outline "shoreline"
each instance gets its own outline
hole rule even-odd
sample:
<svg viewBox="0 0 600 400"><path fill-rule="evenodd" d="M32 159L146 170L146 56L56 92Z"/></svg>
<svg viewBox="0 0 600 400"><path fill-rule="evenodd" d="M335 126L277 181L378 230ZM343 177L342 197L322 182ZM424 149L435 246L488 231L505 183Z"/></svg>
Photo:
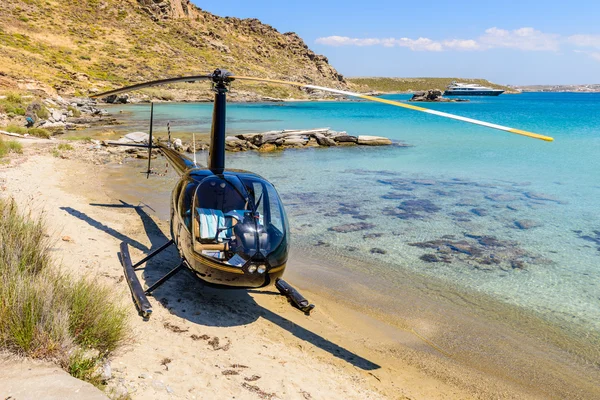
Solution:
<svg viewBox="0 0 600 400"><path fill-rule="evenodd" d="M1 170L7 193L32 209L33 213L44 212L55 241L55 256L69 272L92 277L101 283L114 286L116 296L129 306L132 332L131 344L118 351L111 361L113 375L108 388L127 392L134 398L227 398L256 399L257 395L270 398L348 398L365 399L396 398L399 393L410 398L439 399L452 390L460 398L472 398L468 392L453 388L407 365L405 370L391 370L361 344L361 337L352 332L336 332L335 304L319 302L319 312L309 318L291 307L281 296L272 296L273 288L254 292L217 290L205 287L186 273L176 277L159 290L151 300L156 309L148 323L138 317L116 256L119 242L124 239L134 246L131 256L136 259L164 238L168 228L165 223L149 217L142 208L107 208L93 204L119 204L117 199L107 193L101 171L92 171L89 164L78 161L61 159L27 149L25 156L14 161L18 164ZM148 268L146 279L154 280L169 267L175 254L171 251ZM402 376L393 382L383 380L379 373ZM166 369L160 363L166 359L172 360ZM60 240L67 235L73 240Z"/></svg>
<svg viewBox="0 0 600 400"><path fill-rule="evenodd" d="M534 338L536 329L544 325L530 318L529 333L502 320L516 311L506 307L504 312L496 310L499 305L466 293L452 290L442 283L404 271L405 284L382 286L398 295L398 301L392 302L370 289L372 281L386 277L369 277L369 266L352 259L323 258L316 250L296 248L292 253L286 277L317 305L316 317L307 318L291 308L280 297L209 290L188 277L179 277L151 300L158 310L150 323L153 334L163 335L165 321L192 330L218 329L217 337L227 336L230 341L243 341L248 331L273 337L284 353L301 348L295 359L286 361L300 375L316 362L335 366L335 371L324 370L320 372L340 382L353 375L361 384L350 392L325 386L332 397L374 398L373 389L385 397L395 398L399 392L410 398L447 398L447 393L453 393L452 398L492 398L502 392L501 398L588 398L585 393L594 393L593 372L583 368L570 369L578 360L558 347ZM46 179L45 185L60 187L43 194L52 225L60 229L84 229L89 239L74 233L75 243L59 243L59 253L67 263L81 263L93 253L99 253L90 272L110 275L102 279L115 284L124 301L129 301L126 284L117 280L122 273L115 255L119 245L114 235L128 236L143 248L148 240L155 246L157 238L169 230L166 223L128 209L92 207L89 203L116 203L121 196L106 184L106 166L95 167L79 161L57 159L47 156L34 156L38 165L32 166L29 160L2 173L20 181L7 182L8 193L27 200L29 190L37 188L35 179ZM134 344L113 362L127 364L125 371L135 369L140 350L152 345L152 337ZM270 369L275 361L266 362L258 355L236 346L235 351ZM383 368L362 370L347 360L357 356ZM228 302L231 295L242 309L232 315L239 323L222 325L232 314ZM354 277L358 269L363 277L358 281L349 281L343 267L352 263ZM200 316L191 315L177 304L177 295L171 293L179 288L184 307L196 309ZM217 302L210 307L222 308L219 313L206 307L206 290ZM132 323L139 334L147 329L136 316L132 316ZM152 395L154 388L143 388L137 383L134 399L141 393ZM181 347L173 350L173 359L181 360L188 351ZM308 391L318 398L323 396L322 387L314 386ZM123 374L125 380L140 381L128 371ZM264 386L271 388L269 392L285 398L274 386ZM33 173L38 168L49 169L39 176ZM490 310L497 312L497 320L488 318ZM158 304L160 299L168 299L165 309ZM161 272L153 272L148 279L153 281ZM297 329L291 332L283 328L290 324ZM133 258L138 259L142 253L134 250ZM287 380L291 371L278 375ZM164 262L156 267L166 270ZM168 333L180 339L182 334ZM351 375L337 379L340 373ZM336 349L344 355L335 357ZM129 303L133 315L134 306Z"/></svg>

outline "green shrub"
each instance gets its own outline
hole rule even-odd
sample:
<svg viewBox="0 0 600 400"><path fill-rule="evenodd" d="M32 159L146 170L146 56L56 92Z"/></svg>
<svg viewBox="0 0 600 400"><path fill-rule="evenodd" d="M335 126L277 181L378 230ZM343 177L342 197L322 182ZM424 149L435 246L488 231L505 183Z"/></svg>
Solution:
<svg viewBox="0 0 600 400"><path fill-rule="evenodd" d="M0 113L4 113L10 115L25 115L25 109L24 104L22 96L18 93L12 92L6 92L4 98L0 99Z"/></svg>
<svg viewBox="0 0 600 400"><path fill-rule="evenodd" d="M50 116L50 114L46 107L42 105L40 109L36 111L36 114L38 118L43 119L48 119Z"/></svg>
<svg viewBox="0 0 600 400"><path fill-rule="evenodd" d="M70 151L74 150L74 148L71 144L65 143L60 143L57 147L58 150L66 151Z"/></svg>
<svg viewBox="0 0 600 400"><path fill-rule="evenodd" d="M77 352L71 356L68 362L68 370L69 374L78 379L89 382L95 386L103 389L103 381L98 369L99 363L97 359L91 358L86 358L82 352Z"/></svg>
<svg viewBox="0 0 600 400"><path fill-rule="evenodd" d="M170 92L165 90L157 89L145 89L141 91L150 97L166 101L170 101L174 100L175 96Z"/></svg>
<svg viewBox="0 0 600 400"><path fill-rule="evenodd" d="M31 357L57 360L64 369L76 376L95 382L91 369L126 340L127 312L111 300L114 296L112 290L87 279L77 279L57 269L51 257L52 242L46 233L44 220L19 212L14 200L0 199L0 241L2 248L0 255L0 350ZM97 354L85 358L82 354Z"/></svg>
<svg viewBox="0 0 600 400"><path fill-rule="evenodd" d="M23 105L23 100L22 96L18 93L12 92L10 92L6 94L6 99L4 100L8 103L21 105L22 103Z"/></svg>
<svg viewBox="0 0 600 400"><path fill-rule="evenodd" d="M26 132L33 136L49 139L51 137L51 133L46 129L40 128L29 128Z"/></svg>
<svg viewBox="0 0 600 400"><path fill-rule="evenodd" d="M21 143L13 140L5 141L0 137L0 158L3 157L9 153L13 153L22 154L23 152Z"/></svg>
<svg viewBox="0 0 600 400"><path fill-rule="evenodd" d="M72 141L90 141L93 139L89 136L63 136L62 139Z"/></svg>
<svg viewBox="0 0 600 400"><path fill-rule="evenodd" d="M28 129L25 127L11 124L3 128L0 128L0 130L3 130L11 133L15 133L23 135L28 133Z"/></svg>
<svg viewBox="0 0 600 400"><path fill-rule="evenodd" d="M71 106L69 106L68 109L68 111L71 111L73 115L73 117L75 117L77 118L81 116L81 111L75 107Z"/></svg>

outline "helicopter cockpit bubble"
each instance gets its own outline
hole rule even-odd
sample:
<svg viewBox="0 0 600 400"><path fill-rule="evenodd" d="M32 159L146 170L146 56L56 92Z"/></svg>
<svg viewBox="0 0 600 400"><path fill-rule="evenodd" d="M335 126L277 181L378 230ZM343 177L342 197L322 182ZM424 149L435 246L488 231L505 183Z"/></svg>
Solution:
<svg viewBox="0 0 600 400"><path fill-rule="evenodd" d="M287 238L287 222L284 210L276 190L269 182L254 176L239 177L232 174L210 176L202 180L196 189L192 211L194 251L240 268L249 263L266 264L267 269L284 264L287 260L288 245Z"/></svg>

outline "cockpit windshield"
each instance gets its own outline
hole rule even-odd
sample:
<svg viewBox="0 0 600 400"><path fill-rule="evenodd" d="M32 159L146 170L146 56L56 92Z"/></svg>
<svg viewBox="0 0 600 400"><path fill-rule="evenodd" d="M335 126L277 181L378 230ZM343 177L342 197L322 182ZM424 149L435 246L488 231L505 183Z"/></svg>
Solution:
<svg viewBox="0 0 600 400"><path fill-rule="evenodd" d="M197 187L194 197L192 215L192 227L195 251L203 255L211 257L234 266L242 267L249 261L266 264L272 267L284 263L287 253L287 244L286 237L287 229L286 216L275 188L270 183L257 177L239 177L234 175L224 176L208 176Z"/></svg>

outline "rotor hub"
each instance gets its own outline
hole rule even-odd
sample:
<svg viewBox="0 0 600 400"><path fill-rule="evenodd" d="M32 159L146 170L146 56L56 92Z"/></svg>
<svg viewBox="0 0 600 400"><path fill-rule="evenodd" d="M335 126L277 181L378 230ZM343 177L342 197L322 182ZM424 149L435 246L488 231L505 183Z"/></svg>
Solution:
<svg viewBox="0 0 600 400"><path fill-rule="evenodd" d="M228 91L231 82L234 80L233 75L230 71L223 69L217 69L211 74L210 73L210 77L212 84L212 89L215 91Z"/></svg>

